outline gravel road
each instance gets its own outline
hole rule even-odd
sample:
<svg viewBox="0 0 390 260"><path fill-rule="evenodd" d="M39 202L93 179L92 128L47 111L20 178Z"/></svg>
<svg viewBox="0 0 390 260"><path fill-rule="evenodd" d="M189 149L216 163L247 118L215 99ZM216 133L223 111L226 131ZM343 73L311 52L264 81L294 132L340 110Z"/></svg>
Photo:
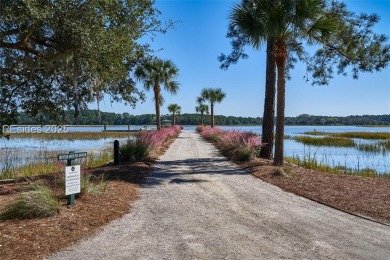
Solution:
<svg viewBox="0 0 390 260"><path fill-rule="evenodd" d="M52 256L51 259L209 259L390 259L390 227L353 216L286 192L251 176L220 156L213 146L205 142L195 132L183 131L180 135L156 164L153 172L141 189L141 198L136 201L131 212L119 220L113 222L96 235Z"/></svg>

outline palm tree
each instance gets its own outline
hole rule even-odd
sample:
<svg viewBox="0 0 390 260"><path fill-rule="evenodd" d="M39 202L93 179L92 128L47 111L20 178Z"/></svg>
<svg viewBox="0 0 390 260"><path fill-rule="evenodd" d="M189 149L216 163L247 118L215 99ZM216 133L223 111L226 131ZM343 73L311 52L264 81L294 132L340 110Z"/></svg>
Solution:
<svg viewBox="0 0 390 260"><path fill-rule="evenodd" d="M230 21L233 26L236 26L249 37L253 47L257 48L269 39L274 40L273 53L277 70L277 106L274 165L283 165L284 155L284 146L283 142L284 132L285 92L285 80L286 66L288 55L288 43L291 41L307 39L308 43L317 43L328 37L335 28L333 21L329 18L323 15L324 11L324 0L244 0L239 4L235 5L232 10L230 17ZM253 24L259 25L254 28Z"/></svg>
<svg viewBox="0 0 390 260"><path fill-rule="evenodd" d="M214 107L215 103L219 103L224 99L226 95L222 90L221 88L215 88L217 89L209 88L204 88L201 92L201 98L205 101L209 101L211 110L211 127L214 127Z"/></svg>
<svg viewBox="0 0 390 260"><path fill-rule="evenodd" d="M181 107L179 105L175 104L171 104L167 107L170 113L171 112L172 114L172 119L173 125L176 125L176 114L180 114L181 110Z"/></svg>
<svg viewBox="0 0 390 260"><path fill-rule="evenodd" d="M162 105L161 86L159 85L164 84L164 89L172 94L176 94L179 88L179 83L175 79L178 75L178 69L172 61L168 60L164 60L154 57L144 62L142 65L141 65L136 68L135 72L135 76L138 81L144 81L144 88L148 91L153 88L156 113L156 123L157 129L161 129L160 106Z"/></svg>
<svg viewBox="0 0 390 260"><path fill-rule="evenodd" d="M199 104L199 105L195 107L196 112L199 113L200 113L201 117L201 125L204 125L204 119L203 121L204 114L209 114L209 110L208 105L204 104Z"/></svg>
<svg viewBox="0 0 390 260"><path fill-rule="evenodd" d="M209 114L209 109L208 105L204 104L205 100L200 96L199 98L198 96L196 101L198 104L199 105L195 107L196 112L201 114L201 125L203 125L204 124L203 117L205 113L208 114Z"/></svg>
<svg viewBox="0 0 390 260"><path fill-rule="evenodd" d="M275 114L275 103L276 85L275 87L276 79L276 70L275 63L273 55L273 49L274 43L273 39L267 39L266 64L266 78L265 87L264 108L263 112L262 133L261 137L263 145L260 150L260 157L267 159L272 159L273 155L274 134Z"/></svg>
<svg viewBox="0 0 390 260"><path fill-rule="evenodd" d="M262 125L262 146L260 152L260 158L272 159L273 153L274 128L275 118L276 72L276 67L273 55L274 40L270 38L267 40L266 59L266 75L265 86L264 105ZM236 63L241 58L247 58L247 55L243 52L245 45L252 45L249 39L263 37L259 34L263 31L256 29L263 26L254 20L244 24L242 23L238 24L233 21L231 21L228 27L228 31L227 38L233 38L231 42L233 50L229 57L223 54L217 58L222 63L220 68L227 69L232 64ZM252 46L256 49L260 49L260 45L258 46Z"/></svg>

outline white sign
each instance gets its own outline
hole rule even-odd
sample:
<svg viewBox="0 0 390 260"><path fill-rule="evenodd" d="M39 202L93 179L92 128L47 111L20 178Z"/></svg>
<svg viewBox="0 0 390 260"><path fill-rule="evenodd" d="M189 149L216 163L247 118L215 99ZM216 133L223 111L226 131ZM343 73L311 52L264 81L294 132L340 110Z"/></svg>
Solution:
<svg viewBox="0 0 390 260"><path fill-rule="evenodd" d="M65 167L65 195L69 195L73 194L80 193L80 165L77 165L73 166L69 166Z"/></svg>

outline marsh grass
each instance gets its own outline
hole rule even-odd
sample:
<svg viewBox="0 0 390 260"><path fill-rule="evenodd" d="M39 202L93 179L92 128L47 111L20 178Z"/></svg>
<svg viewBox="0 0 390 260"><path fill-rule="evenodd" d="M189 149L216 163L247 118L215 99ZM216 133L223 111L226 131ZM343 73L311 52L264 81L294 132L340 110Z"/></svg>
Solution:
<svg viewBox="0 0 390 260"><path fill-rule="evenodd" d="M285 159L287 162L295 164L304 168L321 171L333 173L341 173L342 169L339 167L332 167L324 163L320 163L315 156L310 157L305 155L303 158L294 155L291 157L286 157Z"/></svg>
<svg viewBox="0 0 390 260"><path fill-rule="evenodd" d="M29 138L33 139L56 140L84 140L88 139L93 140L108 138L120 138L131 137L137 134L133 132L70 132L68 133L11 133L9 138Z"/></svg>
<svg viewBox="0 0 390 260"><path fill-rule="evenodd" d="M331 136L338 137L351 138L366 139L385 140L390 140L390 133L388 132L345 132L341 133L332 133Z"/></svg>
<svg viewBox="0 0 390 260"><path fill-rule="evenodd" d="M0 179L10 179L56 173L63 172L66 165L66 161L58 161L57 155L65 152L51 151L47 154L43 151L37 151L40 156L36 155L36 162L29 162L20 166L20 161L24 161L26 154L20 149L17 150L9 151L9 154L0 158L3 166L0 170ZM113 156L113 151L109 146L104 149L99 151L94 151L88 152L88 158L76 160L75 164L81 164L82 169L100 166L112 160ZM44 155L48 156L43 159L40 155Z"/></svg>
<svg viewBox="0 0 390 260"><path fill-rule="evenodd" d="M313 131L307 131L309 132L304 132L305 135L322 136L330 136L335 137L350 138L378 140L389 140L390 138L390 133L388 132L349 132L333 133L329 132Z"/></svg>
<svg viewBox="0 0 390 260"><path fill-rule="evenodd" d="M88 152L88 158L81 161L81 165L82 165L87 168L91 167L95 167L100 166L109 162L112 161L113 157L113 150L111 147L107 147L102 150L96 151L92 151Z"/></svg>
<svg viewBox="0 0 390 260"><path fill-rule="evenodd" d="M59 210L59 202L57 198L51 190L47 186L41 185L37 185L29 191L18 194L15 200L8 205L6 207L0 214L0 219L21 219L40 218L49 217L57 214Z"/></svg>
<svg viewBox="0 0 390 260"><path fill-rule="evenodd" d="M345 165L337 164L329 162L329 158L327 157L321 161L317 159L316 155L307 155L305 154L302 159L298 156L293 155L292 157L286 157L285 159L287 162L295 164L304 168L321 171L336 174L344 174L360 176L371 177L382 177L390 179L390 173L379 174L375 169L368 168L364 168L360 169L358 164L357 168L347 167L345 161Z"/></svg>
<svg viewBox="0 0 390 260"><path fill-rule="evenodd" d="M388 141L382 141L381 144L384 148L386 150L390 150L390 140L386 140Z"/></svg>
<svg viewBox="0 0 390 260"><path fill-rule="evenodd" d="M294 140L308 145L323 146L344 147L353 147L356 145L354 141L348 138L334 137L327 136L323 137L319 137L301 136L297 136L299 137L294 137Z"/></svg>
<svg viewBox="0 0 390 260"><path fill-rule="evenodd" d="M60 163L50 162L42 162L38 163L29 163L23 166L12 168L14 167L9 167L5 170L0 173L0 179L12 179L22 177L26 177L39 175L48 174L59 172L63 170L64 168L64 164Z"/></svg>
<svg viewBox="0 0 390 260"><path fill-rule="evenodd" d="M356 148L361 151L377 153L383 153L385 154L389 149L389 147L386 147L387 142L376 142L374 143L368 143L370 144L364 143L359 143L355 145Z"/></svg>
<svg viewBox="0 0 390 260"><path fill-rule="evenodd" d="M319 136L325 136L330 134L332 134L328 132L316 131L309 131L302 133L306 135Z"/></svg>
<svg viewBox="0 0 390 260"><path fill-rule="evenodd" d="M367 152L378 153L385 153L390 151L390 133L384 132L352 132L334 133L314 131L304 132L305 135L320 136L326 136L324 137L318 137L302 136L291 138L297 141L308 145L321 146L349 147L354 147L358 150ZM352 138L356 139L375 140L383 140L373 143L363 143L352 139Z"/></svg>

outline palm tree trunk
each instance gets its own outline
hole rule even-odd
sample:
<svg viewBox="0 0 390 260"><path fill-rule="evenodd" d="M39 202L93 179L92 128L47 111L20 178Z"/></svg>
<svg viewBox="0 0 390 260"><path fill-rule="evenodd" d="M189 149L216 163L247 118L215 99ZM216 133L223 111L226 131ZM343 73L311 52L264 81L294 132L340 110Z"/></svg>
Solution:
<svg viewBox="0 0 390 260"><path fill-rule="evenodd" d="M282 40L277 40L275 46L274 52L278 75L277 84L277 112L276 123L275 146L275 151L274 166L282 166L284 161L284 126L285 104L285 66L287 58L287 48L285 42Z"/></svg>
<svg viewBox="0 0 390 260"><path fill-rule="evenodd" d="M211 110L211 127L214 127L214 104L212 103L210 104Z"/></svg>
<svg viewBox="0 0 390 260"><path fill-rule="evenodd" d="M275 97L276 89L275 85L276 81L276 77L275 62L273 52L274 41L272 39L268 39L267 44L267 53L266 74L265 97L264 103L264 107L262 127L262 144L266 144L261 148L260 157L267 159L272 159L273 144L274 136L275 110Z"/></svg>
<svg viewBox="0 0 390 260"><path fill-rule="evenodd" d="M176 124L175 119L175 112L172 113L173 118L172 119L173 125L175 125Z"/></svg>
<svg viewBox="0 0 390 260"><path fill-rule="evenodd" d="M155 104L156 114L156 127L159 131L161 128L160 109L160 88L157 84L154 89Z"/></svg>
<svg viewBox="0 0 390 260"><path fill-rule="evenodd" d="M203 112L201 112L201 124L203 127Z"/></svg>

